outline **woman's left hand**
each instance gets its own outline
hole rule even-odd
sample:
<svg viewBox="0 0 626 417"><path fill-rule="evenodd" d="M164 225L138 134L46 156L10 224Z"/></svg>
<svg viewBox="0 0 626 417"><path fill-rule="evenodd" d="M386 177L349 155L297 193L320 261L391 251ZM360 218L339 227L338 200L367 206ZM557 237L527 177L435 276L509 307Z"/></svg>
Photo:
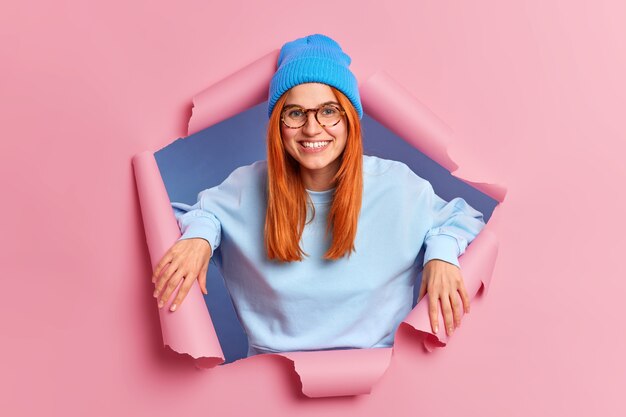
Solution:
<svg viewBox="0 0 626 417"><path fill-rule="evenodd" d="M424 267L418 301L424 296L426 292L429 294L429 313L431 326L435 334L438 332L438 313L439 299L441 299L444 320L448 335L451 335L454 329L460 326L462 314L461 305L457 293L460 294L466 313L469 313L470 302L461 273L460 268L453 264L437 259L431 259Z"/></svg>

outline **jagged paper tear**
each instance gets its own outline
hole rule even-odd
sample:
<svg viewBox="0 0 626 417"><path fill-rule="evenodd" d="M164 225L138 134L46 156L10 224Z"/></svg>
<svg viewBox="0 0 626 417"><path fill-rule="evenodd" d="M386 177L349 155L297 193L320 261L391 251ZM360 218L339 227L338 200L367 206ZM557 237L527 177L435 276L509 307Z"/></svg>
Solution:
<svg viewBox="0 0 626 417"><path fill-rule="evenodd" d="M453 138L453 132L426 107L384 73L378 72L359 85L364 111L392 131L451 172L459 168L446 151ZM309 397L323 397L368 394L389 366L393 348L375 348L293 352L276 354L290 359L301 380L303 393ZM276 69L276 63L279 51L276 50L210 87L193 97L193 112L188 125L188 136L266 101L269 82ZM164 344L180 354L188 354L195 359L197 368L209 368L224 363L225 359L199 285L195 282L177 312L169 312L169 306L177 293L178 287L163 308L158 308ZM153 152L147 151L134 156L133 163L147 243L153 269L164 254L181 235ZM497 257L498 245L492 225L498 214L498 205L485 228L470 244L459 260L466 288L471 298L486 294ZM428 351L446 345L448 336L442 329L436 335L431 332L428 311L428 297L423 297L401 323L415 329ZM498 184L472 182L459 178L501 203L507 190ZM444 323L441 309L439 309L439 322Z"/></svg>

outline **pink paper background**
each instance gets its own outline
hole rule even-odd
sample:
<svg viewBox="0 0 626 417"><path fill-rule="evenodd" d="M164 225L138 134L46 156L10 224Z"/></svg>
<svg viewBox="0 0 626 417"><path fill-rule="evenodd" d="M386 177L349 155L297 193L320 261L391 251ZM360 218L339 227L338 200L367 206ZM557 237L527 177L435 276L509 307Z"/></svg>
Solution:
<svg viewBox="0 0 626 417"><path fill-rule="evenodd" d="M263 4L180 2L175 6L156 2L14 2L0 6L0 174L3 196L1 221L4 300L0 316L1 346L0 407L8 415L185 415L342 416L349 414L376 416L389 409L396 415L502 415L515 416L559 414L619 416L626 413L621 394L626 378L623 295L626 291L623 257L625 224L624 169L626 88L626 5L617 1L534 1L514 2L332 2L332 14L307 4L279 1ZM402 330L397 334L391 366L369 396L309 400L300 393L299 380L286 371L292 362L276 356L258 357L209 370L197 370L188 359L164 349L150 281L150 269L130 158L145 149L158 149L186 133L192 95L290 40L311 33L325 33L337 39L353 58L353 70L364 78L382 68L454 128L457 140L448 150L460 167L454 174L474 181L506 184L507 195L497 220L499 253L488 297L478 298L445 348L428 353Z"/></svg>

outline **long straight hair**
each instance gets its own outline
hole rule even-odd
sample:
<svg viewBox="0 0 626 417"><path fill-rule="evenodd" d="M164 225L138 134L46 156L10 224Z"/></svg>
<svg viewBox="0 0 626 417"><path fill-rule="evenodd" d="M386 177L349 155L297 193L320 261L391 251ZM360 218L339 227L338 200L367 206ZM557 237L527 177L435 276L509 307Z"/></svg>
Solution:
<svg viewBox="0 0 626 417"><path fill-rule="evenodd" d="M265 248L269 259L285 262L301 261L303 255L308 256L300 247L300 241L306 223L307 203L310 203L315 216L314 207L307 193L300 171L300 164L285 150L281 134L281 113L288 93L284 93L274 107L269 121L267 133L267 155L268 159L267 204L265 227ZM337 260L347 254L348 258L355 249L354 244L362 200L363 176L362 170L363 150L360 121L357 112L348 98L340 91L331 87L339 103L346 112L343 122L347 122L347 140L344 150L340 156L341 164L332 181L337 184L327 219L326 237L332 232L332 244L323 257L328 260Z"/></svg>

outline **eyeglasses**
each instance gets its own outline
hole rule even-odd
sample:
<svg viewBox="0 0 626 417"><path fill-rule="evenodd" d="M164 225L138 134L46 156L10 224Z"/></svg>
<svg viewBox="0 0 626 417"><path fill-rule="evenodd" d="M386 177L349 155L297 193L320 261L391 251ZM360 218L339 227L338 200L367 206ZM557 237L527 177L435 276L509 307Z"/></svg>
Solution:
<svg viewBox="0 0 626 417"><path fill-rule="evenodd" d="M308 111L315 111L315 118L320 125L324 127L330 127L337 124L345 114L345 110L334 104L326 104L316 108L310 109L306 109L296 106L289 106L282 111L281 118L286 127L296 129L305 125L308 119Z"/></svg>

